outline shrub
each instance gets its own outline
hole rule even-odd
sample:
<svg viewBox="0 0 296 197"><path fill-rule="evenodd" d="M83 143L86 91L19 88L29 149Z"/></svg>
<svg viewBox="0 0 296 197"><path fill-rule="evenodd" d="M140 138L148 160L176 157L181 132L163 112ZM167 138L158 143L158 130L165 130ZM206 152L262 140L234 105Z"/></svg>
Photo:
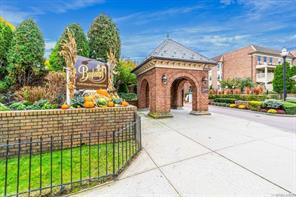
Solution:
<svg viewBox="0 0 296 197"><path fill-rule="evenodd" d="M247 108L246 105L242 104L238 105L238 108L241 109L246 109Z"/></svg>
<svg viewBox="0 0 296 197"><path fill-rule="evenodd" d="M34 102L39 100L43 98L44 98L47 93L46 89L44 87L38 86L25 86L19 90L15 92L17 98L21 101L26 101L24 100L31 102L29 103L34 103Z"/></svg>
<svg viewBox="0 0 296 197"><path fill-rule="evenodd" d="M0 111L6 111L10 110L7 106L1 103L0 104Z"/></svg>
<svg viewBox="0 0 296 197"><path fill-rule="evenodd" d="M286 113L285 110L279 109L275 110L277 111L277 114L285 114Z"/></svg>
<svg viewBox="0 0 296 197"><path fill-rule="evenodd" d="M80 95L78 95L74 97L71 101L71 106L73 106L75 108L79 108L84 107L84 97Z"/></svg>
<svg viewBox="0 0 296 197"><path fill-rule="evenodd" d="M250 110L255 111L260 111L261 107L261 106L263 102L259 101L250 101L248 102L249 108Z"/></svg>
<svg viewBox="0 0 296 197"><path fill-rule="evenodd" d="M236 100L235 103L237 106L242 104L246 106L247 109L248 107L248 101Z"/></svg>
<svg viewBox="0 0 296 197"><path fill-rule="evenodd" d="M25 110L27 106L28 105L26 105L22 102L16 102L12 103L9 107L11 108L9 109L16 110Z"/></svg>
<svg viewBox="0 0 296 197"><path fill-rule="evenodd" d="M123 99L127 101L136 101L137 99L137 94L133 93L119 93L119 96Z"/></svg>
<svg viewBox="0 0 296 197"><path fill-rule="evenodd" d="M230 104L229 107L232 108L236 108L237 105L235 104Z"/></svg>
<svg viewBox="0 0 296 197"><path fill-rule="evenodd" d="M233 98L216 98L215 97L214 102L222 103L226 103L231 104L235 103L235 100L237 99Z"/></svg>
<svg viewBox="0 0 296 197"><path fill-rule="evenodd" d="M48 103L50 102L44 99L42 99L40 100L33 103L35 104L27 106L26 109L29 110L39 110L43 109L41 110L50 109L56 109L57 107L58 106L50 103Z"/></svg>
<svg viewBox="0 0 296 197"><path fill-rule="evenodd" d="M255 95L249 94L251 95L241 95L241 100L248 101L263 101L268 98L267 95Z"/></svg>
<svg viewBox="0 0 296 197"><path fill-rule="evenodd" d="M267 110L267 114L268 113L276 114L277 112L278 111L274 109L271 109Z"/></svg>
<svg viewBox="0 0 296 197"><path fill-rule="evenodd" d="M66 78L65 73L57 72L49 72L45 78L45 87L47 94L43 97L48 100L52 103L63 104L66 92Z"/></svg>
<svg viewBox="0 0 296 197"><path fill-rule="evenodd" d="M289 97L285 99L287 100L285 101L292 103L296 103L296 98Z"/></svg>
<svg viewBox="0 0 296 197"><path fill-rule="evenodd" d="M283 103L283 107L287 114L292 114L292 115L296 114L296 104L295 103L285 102Z"/></svg>
<svg viewBox="0 0 296 197"><path fill-rule="evenodd" d="M280 101L273 99L268 99L264 101L262 105L264 108L268 108L277 109L281 108L283 105L284 104Z"/></svg>

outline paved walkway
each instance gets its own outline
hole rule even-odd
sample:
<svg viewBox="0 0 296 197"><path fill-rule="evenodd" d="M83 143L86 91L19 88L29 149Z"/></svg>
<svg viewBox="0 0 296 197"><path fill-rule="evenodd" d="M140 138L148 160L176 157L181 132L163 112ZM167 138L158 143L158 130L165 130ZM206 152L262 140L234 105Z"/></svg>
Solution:
<svg viewBox="0 0 296 197"><path fill-rule="evenodd" d="M221 196L225 197L238 196L291 196L296 193L296 135L250 120L242 119L213 112L212 116L193 116L188 114L188 110L178 110L173 112L174 118L169 119L155 120L143 116L142 120L143 144L143 149L137 158L119 178L119 180L77 195L78 196L175 196Z"/></svg>

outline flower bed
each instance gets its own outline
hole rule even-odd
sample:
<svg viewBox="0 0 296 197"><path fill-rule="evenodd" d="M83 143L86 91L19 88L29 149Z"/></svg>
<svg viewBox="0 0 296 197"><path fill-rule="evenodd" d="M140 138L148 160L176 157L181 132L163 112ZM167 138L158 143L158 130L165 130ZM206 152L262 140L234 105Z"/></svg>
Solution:
<svg viewBox="0 0 296 197"><path fill-rule="evenodd" d="M284 114L295 115L296 113L296 104L294 103L289 102L285 102L278 100L272 99L268 99L263 102L261 101L245 101L235 100L232 104L233 98L217 98L213 100L215 101L210 103L213 105L241 109L246 109L254 111L258 111L267 113L276 114ZM227 101L228 102L223 102L223 101Z"/></svg>

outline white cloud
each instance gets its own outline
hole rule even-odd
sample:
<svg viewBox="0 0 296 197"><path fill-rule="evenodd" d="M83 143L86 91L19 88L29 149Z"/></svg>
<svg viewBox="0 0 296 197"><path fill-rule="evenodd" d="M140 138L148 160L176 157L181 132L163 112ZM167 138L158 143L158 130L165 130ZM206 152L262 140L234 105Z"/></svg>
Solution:
<svg viewBox="0 0 296 197"><path fill-rule="evenodd" d="M174 8L170 8L165 10L150 12L139 12L135 13L125 16L114 18L115 23L116 22L120 22L127 21L132 22L136 24L144 24L152 21L164 19L170 16L178 16L179 14L183 14L190 13L197 10L204 8L204 5L200 4L194 6L186 7Z"/></svg>
<svg viewBox="0 0 296 197"><path fill-rule="evenodd" d="M37 1L33 1L27 2L27 6L23 7L18 6L19 2L15 1L7 0L0 0L0 15L2 16L9 21L15 24L19 23L23 20L29 17L33 17L33 16L45 14L49 12L56 13L62 13L66 12L70 10L75 10L103 3L106 1L104 0L62 0L42 1L44 0Z"/></svg>

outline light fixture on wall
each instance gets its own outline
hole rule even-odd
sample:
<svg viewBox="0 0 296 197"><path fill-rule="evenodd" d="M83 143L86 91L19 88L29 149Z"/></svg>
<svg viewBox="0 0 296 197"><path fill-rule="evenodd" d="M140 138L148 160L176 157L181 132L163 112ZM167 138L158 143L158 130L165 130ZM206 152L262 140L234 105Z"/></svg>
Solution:
<svg viewBox="0 0 296 197"><path fill-rule="evenodd" d="M165 73L164 76L163 74L161 79L163 84L166 85L168 81L168 77L166 75Z"/></svg>

